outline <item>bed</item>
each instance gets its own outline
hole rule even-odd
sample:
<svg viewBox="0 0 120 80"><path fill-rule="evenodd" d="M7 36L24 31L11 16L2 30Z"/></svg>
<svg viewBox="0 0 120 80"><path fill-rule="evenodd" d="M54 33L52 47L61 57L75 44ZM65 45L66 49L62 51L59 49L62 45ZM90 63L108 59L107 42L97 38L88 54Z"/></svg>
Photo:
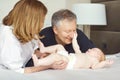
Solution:
<svg viewBox="0 0 120 80"><path fill-rule="evenodd" d="M110 67L105 68L101 69L94 70L88 69L70 70L47 70L34 73L27 74L23 74L17 73L13 71L0 69L0 80L81 80L79 79L86 80L120 80L120 53L115 53L117 54L110 55L106 55L107 60L108 59L112 59L114 60L114 64Z"/></svg>

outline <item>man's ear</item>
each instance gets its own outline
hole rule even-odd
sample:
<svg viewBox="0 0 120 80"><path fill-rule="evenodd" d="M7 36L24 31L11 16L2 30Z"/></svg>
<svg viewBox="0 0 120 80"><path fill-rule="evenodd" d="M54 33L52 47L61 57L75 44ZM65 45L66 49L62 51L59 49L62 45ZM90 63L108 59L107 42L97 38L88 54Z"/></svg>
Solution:
<svg viewBox="0 0 120 80"><path fill-rule="evenodd" d="M53 27L53 31L56 35L58 32L57 31L57 27Z"/></svg>

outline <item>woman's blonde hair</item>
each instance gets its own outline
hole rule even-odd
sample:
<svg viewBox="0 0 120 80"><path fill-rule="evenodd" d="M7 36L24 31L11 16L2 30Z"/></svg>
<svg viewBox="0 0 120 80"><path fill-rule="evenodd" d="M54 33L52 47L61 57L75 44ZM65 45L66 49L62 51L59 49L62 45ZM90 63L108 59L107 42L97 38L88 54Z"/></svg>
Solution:
<svg viewBox="0 0 120 80"><path fill-rule="evenodd" d="M3 20L3 23L4 25L13 26L14 30L13 28L13 32L18 39L23 43L25 43L33 39L34 38L35 40L35 37L33 36L38 35L39 38L39 33L42 27L43 27L45 16L47 12L47 9L43 3L37 0L21 0L19 1L18 1L14 7L9 13Z"/></svg>

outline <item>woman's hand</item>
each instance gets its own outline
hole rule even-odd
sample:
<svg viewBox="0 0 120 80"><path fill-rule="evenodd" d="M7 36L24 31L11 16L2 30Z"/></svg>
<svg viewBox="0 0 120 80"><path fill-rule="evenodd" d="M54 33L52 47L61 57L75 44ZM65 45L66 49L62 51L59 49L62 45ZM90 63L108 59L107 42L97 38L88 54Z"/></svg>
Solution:
<svg viewBox="0 0 120 80"><path fill-rule="evenodd" d="M62 70L60 69L65 69L67 65L67 62L66 62L62 60L54 62L51 66L52 69L57 69Z"/></svg>

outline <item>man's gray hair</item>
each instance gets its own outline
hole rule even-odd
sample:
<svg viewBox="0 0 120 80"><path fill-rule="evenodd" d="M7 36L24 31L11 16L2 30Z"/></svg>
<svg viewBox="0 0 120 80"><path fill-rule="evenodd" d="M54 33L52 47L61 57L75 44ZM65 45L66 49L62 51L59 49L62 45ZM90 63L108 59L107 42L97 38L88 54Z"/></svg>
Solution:
<svg viewBox="0 0 120 80"><path fill-rule="evenodd" d="M52 26L59 26L60 25L60 21L65 20L65 19L69 21L76 20L77 19L75 14L71 11L67 9L63 9L61 10L60 10L54 13L51 20L52 21L51 25L52 23Z"/></svg>

